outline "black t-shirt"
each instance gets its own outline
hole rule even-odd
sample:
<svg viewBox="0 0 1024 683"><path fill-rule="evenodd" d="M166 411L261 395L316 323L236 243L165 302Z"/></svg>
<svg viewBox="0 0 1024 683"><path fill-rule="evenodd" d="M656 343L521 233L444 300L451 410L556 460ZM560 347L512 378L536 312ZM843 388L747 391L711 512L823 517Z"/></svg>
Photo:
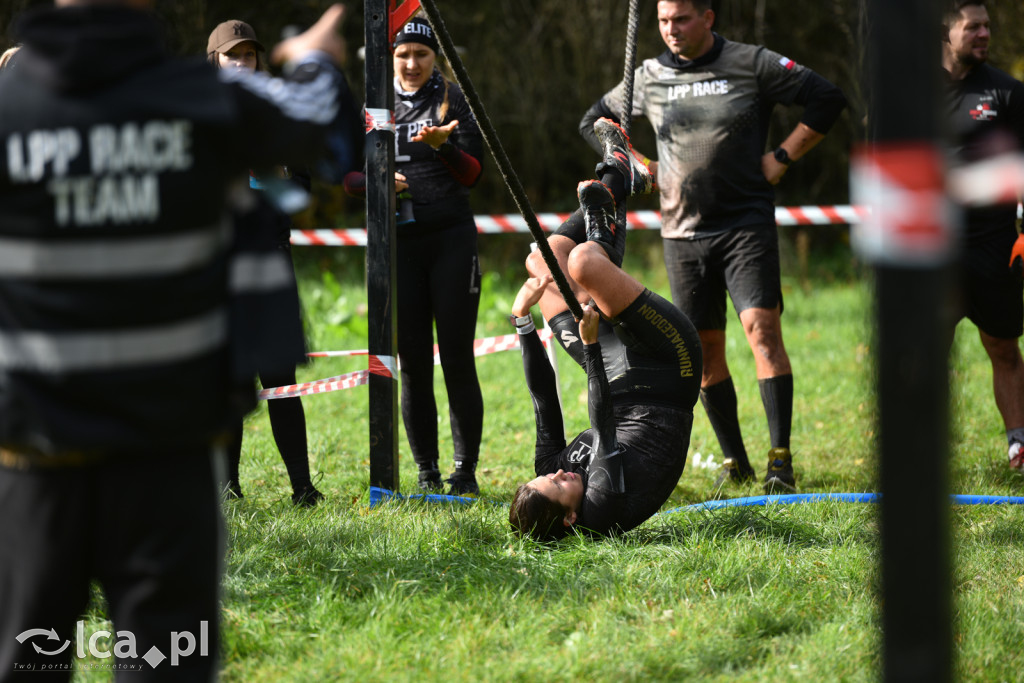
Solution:
<svg viewBox="0 0 1024 683"><path fill-rule="evenodd" d="M947 76L945 86L949 152L955 163L968 163L981 160L1003 151L1024 148L1024 85L1007 74L987 64L981 64L970 71L962 80L954 81ZM968 244L1006 236L1015 231L1016 202L1003 205L971 209L966 212L966 240Z"/></svg>

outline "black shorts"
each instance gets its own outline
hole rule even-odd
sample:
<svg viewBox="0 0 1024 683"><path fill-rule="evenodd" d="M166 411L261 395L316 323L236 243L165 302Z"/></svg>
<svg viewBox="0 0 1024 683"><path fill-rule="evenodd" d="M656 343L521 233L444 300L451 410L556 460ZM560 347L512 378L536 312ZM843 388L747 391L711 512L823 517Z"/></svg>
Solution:
<svg viewBox="0 0 1024 683"><path fill-rule="evenodd" d="M699 330L724 330L726 325L726 308L725 295L727 290L738 313L750 308L782 309L783 303L781 288L777 226L764 224L733 229L727 232L693 240L663 239L664 257L673 300Z"/></svg>
<svg viewBox="0 0 1024 683"><path fill-rule="evenodd" d="M695 328L681 311L659 295L646 290L617 317L618 324L613 327L613 333L601 336L602 353L612 396L627 395L644 402L658 402L691 410L698 397L702 372L702 353L699 338Z"/></svg>
<svg viewBox="0 0 1024 683"><path fill-rule="evenodd" d="M1008 266L1011 252L1017 234L1009 232L995 239L965 246L961 259L960 280L960 293L957 320L965 317L972 321L980 330L993 337L1005 339L1019 338L1024 330L1024 283L1012 273Z"/></svg>

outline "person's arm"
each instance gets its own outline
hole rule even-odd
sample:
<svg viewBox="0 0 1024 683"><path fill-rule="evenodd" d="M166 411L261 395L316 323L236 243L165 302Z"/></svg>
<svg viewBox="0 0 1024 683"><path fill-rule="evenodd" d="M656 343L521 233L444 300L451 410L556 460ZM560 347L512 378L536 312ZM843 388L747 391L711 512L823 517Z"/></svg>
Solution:
<svg viewBox="0 0 1024 683"><path fill-rule="evenodd" d="M777 184L788 169L789 164L800 159L821 141L847 106L847 100L839 88L811 70L807 70L805 79L795 97L794 102L805 107L801 120L782 143L762 157L762 169L767 180L772 184ZM776 156L788 157L788 163L783 160L779 160ZM786 155L779 155L775 152L782 149Z"/></svg>
<svg viewBox="0 0 1024 683"><path fill-rule="evenodd" d="M584 316L580 323L580 335L584 345L588 379L588 404L591 427L597 436L588 471L588 486L618 493L624 493L624 480L622 468L622 450L617 440L616 426L610 392L598 338L598 325L600 318L596 311L589 305L584 308Z"/></svg>
<svg viewBox="0 0 1024 683"><path fill-rule="evenodd" d="M322 161L316 171L332 182L341 182L343 175L356 165L362 140L356 137L352 123L358 115L350 89L338 65L345 48L339 30L344 11L342 5L333 5L310 30L277 45L271 61L284 64L285 78L278 79L261 72L252 73L240 70L220 70L217 75L228 87L238 113L238 119L233 138L239 161L247 168L264 168L282 164L295 166Z"/></svg>
<svg viewBox="0 0 1024 683"><path fill-rule="evenodd" d="M539 462L559 453L565 448L564 422L559 404L555 375L536 331L530 310L537 302L551 279L550 274L539 278L529 278L520 289L512 308L513 315L522 353L525 379L532 398L535 412L536 432L535 462Z"/></svg>

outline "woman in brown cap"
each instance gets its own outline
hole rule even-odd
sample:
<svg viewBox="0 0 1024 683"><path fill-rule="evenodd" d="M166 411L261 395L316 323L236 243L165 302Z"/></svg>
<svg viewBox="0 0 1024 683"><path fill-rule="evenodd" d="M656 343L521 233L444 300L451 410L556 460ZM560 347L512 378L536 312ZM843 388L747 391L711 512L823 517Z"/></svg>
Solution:
<svg viewBox="0 0 1024 683"><path fill-rule="evenodd" d="M283 167L257 172L250 170L249 185L257 194L256 206L243 209L236 213L236 233L241 239L251 241L269 232L276 235L277 247L285 251L290 262L290 237L291 221L288 215L274 205L272 195L295 194L298 189L290 185L295 182L307 192L310 188L310 175ZM298 506L312 507L324 496L314 487L310 477L305 419L301 398L294 397L268 400L268 412L274 439L285 465L293 489L292 502ZM229 20L218 25L210 35L207 48L207 60L219 69L241 69L249 71L266 71L264 57L265 49L248 23L238 20ZM239 467L242 447L243 425L239 421L228 449L228 491L233 497L242 498L239 480ZM293 367L291 372L258 373L264 387L288 386L297 383ZM258 324L246 327L252 334L259 334ZM297 282L293 298L298 301Z"/></svg>
<svg viewBox="0 0 1024 683"><path fill-rule="evenodd" d="M229 20L219 24L209 36L207 48L207 58L210 63L219 68L242 68L252 71L266 71L263 59L265 48L259 41L254 30L248 23L238 20Z"/></svg>

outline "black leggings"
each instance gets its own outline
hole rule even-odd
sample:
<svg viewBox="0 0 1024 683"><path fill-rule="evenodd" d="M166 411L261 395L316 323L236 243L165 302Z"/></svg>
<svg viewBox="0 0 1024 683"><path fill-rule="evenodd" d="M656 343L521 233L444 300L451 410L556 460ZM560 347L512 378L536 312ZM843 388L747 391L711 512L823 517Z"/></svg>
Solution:
<svg viewBox="0 0 1024 683"><path fill-rule="evenodd" d="M279 399L268 400L268 413L275 442L286 467L293 492L300 492L311 484L308 458L306 429L303 406L299 397ZM240 420L236 425L228 451L228 481L236 485L239 481L239 468L242 446L243 424ZM260 373L260 382L266 388L296 384L296 376L294 368L273 373Z"/></svg>
<svg viewBox="0 0 1024 683"><path fill-rule="evenodd" d="M455 461L477 463L482 432L483 400L476 371L473 347L480 294L480 275L475 224L470 220L457 226L424 234L415 232L415 228L400 232L397 242L398 280L398 350L401 368L401 405L403 419L415 462L424 466L439 460L436 402L433 391L433 328L436 320L438 348L448 396Z"/></svg>

